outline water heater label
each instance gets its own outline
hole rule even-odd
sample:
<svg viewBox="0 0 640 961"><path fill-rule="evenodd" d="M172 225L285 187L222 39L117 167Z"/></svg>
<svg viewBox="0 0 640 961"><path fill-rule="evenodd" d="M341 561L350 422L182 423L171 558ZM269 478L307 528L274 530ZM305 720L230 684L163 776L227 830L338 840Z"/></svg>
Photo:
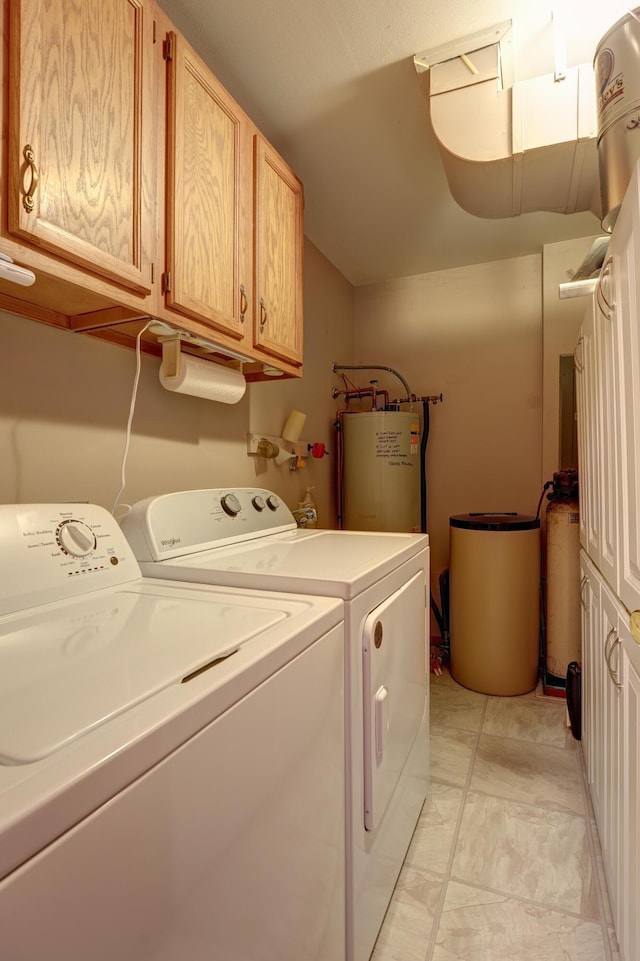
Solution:
<svg viewBox="0 0 640 961"><path fill-rule="evenodd" d="M403 453L402 448L402 431L397 431L389 430L377 432L376 437L376 456L383 458L401 457Z"/></svg>

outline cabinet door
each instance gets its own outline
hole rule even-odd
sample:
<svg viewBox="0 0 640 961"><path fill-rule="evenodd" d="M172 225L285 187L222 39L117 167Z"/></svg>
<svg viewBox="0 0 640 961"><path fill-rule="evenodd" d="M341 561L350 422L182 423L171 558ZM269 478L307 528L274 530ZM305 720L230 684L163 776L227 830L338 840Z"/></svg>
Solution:
<svg viewBox="0 0 640 961"><path fill-rule="evenodd" d="M583 550L580 556L580 571L581 575L580 590L581 615L582 653L582 731L581 741L587 774L588 783L592 786L595 780L596 762L596 755L602 753L602 731L597 713L596 695L600 696L598 685L601 680L601 665L597 660L597 639L600 635L600 592L598 576Z"/></svg>
<svg viewBox="0 0 640 961"><path fill-rule="evenodd" d="M640 328L638 321L640 273L637 266L640 261L640 204L638 188L638 170L636 169L630 184L615 227L614 237L618 250L618 279L616 291L621 318L620 330L621 336L621 384L618 400L620 463L618 497L619 501L619 596L630 612L640 607L640 416Z"/></svg>
<svg viewBox="0 0 640 961"><path fill-rule="evenodd" d="M588 540L586 518L589 507L589 481L588 460L587 401L584 371L584 323L574 351L574 362L576 394L577 429L578 451L578 472L580 484L580 547L588 551Z"/></svg>
<svg viewBox="0 0 640 961"><path fill-rule="evenodd" d="M165 45L168 74L168 111L166 157L166 243L165 304L171 309L229 334L241 341L244 335L250 280L247 257L244 191L251 191L250 153L245 157L246 117L205 65L179 34L170 32Z"/></svg>
<svg viewBox="0 0 640 961"><path fill-rule="evenodd" d="M586 550L597 565L600 565L600 468L600 426L598 414L599 380L599 373L595 324L595 305L591 300L583 324L583 341L582 345L583 369L581 376L584 395L584 421L581 433L584 442L581 457L583 472L581 479L583 494L581 509L584 519L586 538Z"/></svg>
<svg viewBox="0 0 640 961"><path fill-rule="evenodd" d="M623 689L623 791L624 805L621 838L623 849L622 924L618 932L623 961L634 961L640 957L640 913L638 909L640 902L640 672L640 650L628 631L623 636L623 642L629 653L623 648L621 665Z"/></svg>
<svg viewBox="0 0 640 961"><path fill-rule="evenodd" d="M587 686L589 692L588 696L592 707L591 742L589 781L595 816L601 836L604 830L604 809L606 737L605 682L606 684L605 669L604 648L608 632L612 626L603 614L600 577L596 575L598 582L598 603L594 604L590 613L591 622L589 640L590 645L586 668L589 678Z"/></svg>
<svg viewBox="0 0 640 961"><path fill-rule="evenodd" d="M11 234L143 294L151 291L150 243L153 232L153 198L156 187L155 154L151 137L151 17L144 11L144 0L87 0L81 3L64 0L21 0L10 4L10 104L8 226Z"/></svg>
<svg viewBox="0 0 640 961"><path fill-rule="evenodd" d="M623 794L621 783L622 773L622 685L620 677L621 638L620 627L623 616L619 605L603 582L601 588L602 632L601 639L604 668L602 679L602 711L603 749L601 822L599 826L604 861L616 930L620 930L621 912L620 908L622 859L621 854L621 837Z"/></svg>
<svg viewBox="0 0 640 961"><path fill-rule="evenodd" d="M617 526L618 450L618 401L620 382L618 359L619 352L620 296L615 284L619 259L615 250L621 238L617 234L612 242L598 281L595 294L595 321L596 355L598 364L597 407L599 445L597 458L599 471L599 502L597 514L599 525L600 569L614 593L618 594L618 530Z"/></svg>
<svg viewBox="0 0 640 961"><path fill-rule="evenodd" d="M254 317L254 346L268 354L296 363L302 363L302 313L303 217L303 192L301 183L278 155L260 135L256 134L254 141L255 208L254 225L255 290Z"/></svg>

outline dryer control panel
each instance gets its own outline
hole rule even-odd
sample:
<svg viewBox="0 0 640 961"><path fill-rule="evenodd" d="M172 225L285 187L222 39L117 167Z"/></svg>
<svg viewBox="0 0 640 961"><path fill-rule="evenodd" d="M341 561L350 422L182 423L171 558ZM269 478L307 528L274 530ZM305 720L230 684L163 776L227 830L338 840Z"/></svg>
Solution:
<svg viewBox="0 0 640 961"><path fill-rule="evenodd" d="M235 488L175 492L139 501L121 521L122 528L138 560L142 562L157 561L194 553L297 528L295 520L287 505L272 491L256 488Z"/></svg>
<svg viewBox="0 0 640 961"><path fill-rule="evenodd" d="M3 548L0 554L0 614L6 614L55 600L61 600L101 588L121 585L140 578L140 569L128 543L116 520L103 508L95 504L65 504L0 505L0 540Z"/></svg>

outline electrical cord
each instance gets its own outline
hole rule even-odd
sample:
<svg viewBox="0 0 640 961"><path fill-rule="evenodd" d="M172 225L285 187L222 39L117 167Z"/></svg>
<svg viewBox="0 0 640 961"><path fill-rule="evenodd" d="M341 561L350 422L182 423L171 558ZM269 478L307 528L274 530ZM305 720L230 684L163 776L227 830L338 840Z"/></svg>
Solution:
<svg viewBox="0 0 640 961"><path fill-rule="evenodd" d="M544 495L548 488L553 486L553 480L546 482L543 487L538 504L536 514L536 520L540 519L539 518L541 505L544 497Z"/></svg>
<svg viewBox="0 0 640 961"><path fill-rule="evenodd" d="M149 327L153 321L149 320L139 332L136 338L136 345L135 349L136 359L136 367L126 431L126 435L121 467L121 485L114 500L110 513L114 516L120 500L126 485L126 466L131 436L131 429L135 408L141 368L141 339L143 334Z"/></svg>

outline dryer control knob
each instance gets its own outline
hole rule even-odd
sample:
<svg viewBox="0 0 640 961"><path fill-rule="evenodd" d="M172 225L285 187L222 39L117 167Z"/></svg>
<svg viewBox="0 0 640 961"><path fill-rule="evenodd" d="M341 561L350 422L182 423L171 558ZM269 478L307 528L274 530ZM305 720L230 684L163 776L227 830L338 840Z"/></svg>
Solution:
<svg viewBox="0 0 640 961"><path fill-rule="evenodd" d="M241 512L241 504L237 497L233 494L226 494L221 499L221 505L223 509L229 516L234 517Z"/></svg>
<svg viewBox="0 0 640 961"><path fill-rule="evenodd" d="M58 544L63 551L69 555L76 557L83 557L91 553L96 547L96 537L92 530L86 524L72 519L61 524L56 533L56 537Z"/></svg>
<svg viewBox="0 0 640 961"><path fill-rule="evenodd" d="M261 512L264 510L266 505L264 500L261 496L257 495L252 499L252 504L256 511Z"/></svg>
<svg viewBox="0 0 640 961"><path fill-rule="evenodd" d="M274 494L268 496L266 501L267 505L272 511L276 511L280 504L279 498Z"/></svg>

